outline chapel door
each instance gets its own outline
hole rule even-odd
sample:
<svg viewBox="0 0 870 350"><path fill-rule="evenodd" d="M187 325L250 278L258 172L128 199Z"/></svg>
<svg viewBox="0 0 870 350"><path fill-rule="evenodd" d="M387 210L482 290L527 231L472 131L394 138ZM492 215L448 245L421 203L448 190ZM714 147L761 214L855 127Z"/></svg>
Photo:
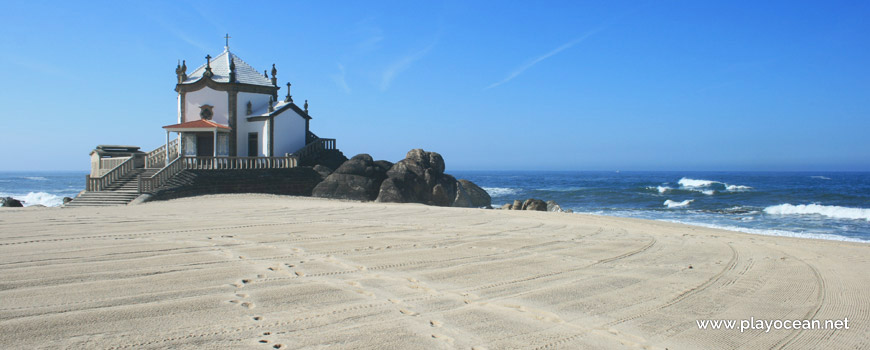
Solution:
<svg viewBox="0 0 870 350"><path fill-rule="evenodd" d="M205 156L210 157L214 156L214 137L212 133L204 133L200 134L197 134L197 156Z"/></svg>
<svg viewBox="0 0 870 350"><path fill-rule="evenodd" d="M258 133L253 132L255 133L249 133L248 136L248 157L257 157L258 155Z"/></svg>

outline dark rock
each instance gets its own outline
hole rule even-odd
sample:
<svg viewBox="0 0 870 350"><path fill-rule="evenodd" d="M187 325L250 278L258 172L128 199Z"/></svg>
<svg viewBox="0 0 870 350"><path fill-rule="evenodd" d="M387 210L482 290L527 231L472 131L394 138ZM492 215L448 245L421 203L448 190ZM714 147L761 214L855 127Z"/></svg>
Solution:
<svg viewBox="0 0 870 350"><path fill-rule="evenodd" d="M74 199L69 197L64 197L63 199L63 203L64 205L72 201Z"/></svg>
<svg viewBox="0 0 870 350"><path fill-rule="evenodd" d="M401 160L393 165L386 174L388 178L381 185L377 199L378 202L418 203L442 206L452 206L457 198L457 180L452 176L444 173L445 166L443 157L435 152L427 152L421 149L413 149L406 154L406 158Z"/></svg>
<svg viewBox="0 0 870 350"><path fill-rule="evenodd" d="M333 171L334 170L330 168L323 165L318 164L313 167L313 170L316 172L324 179L330 175Z"/></svg>
<svg viewBox="0 0 870 350"><path fill-rule="evenodd" d="M504 204L500 209L505 210L511 210L512 206L512 204L508 203Z"/></svg>
<svg viewBox="0 0 870 350"><path fill-rule="evenodd" d="M514 201L510 209L513 210L523 210L523 202L519 200L514 200Z"/></svg>
<svg viewBox="0 0 870 350"><path fill-rule="evenodd" d="M544 201L537 199L530 198L523 202L522 206L522 210L539 211L547 211L547 205Z"/></svg>
<svg viewBox="0 0 870 350"><path fill-rule="evenodd" d="M458 182L459 183L457 187L461 187L467 193L470 198L473 207L491 207L491 203L492 204L490 195L484 190L472 182L461 178Z"/></svg>
<svg viewBox="0 0 870 350"><path fill-rule="evenodd" d="M456 195L453 202L453 207L474 207L472 200L467 191L464 187L461 182L463 180L458 180L456 187Z"/></svg>
<svg viewBox="0 0 870 350"><path fill-rule="evenodd" d="M23 207L23 206L22 202L18 200L11 197L6 197L4 198L0 198L0 207Z"/></svg>
<svg viewBox="0 0 870 350"><path fill-rule="evenodd" d="M375 163L370 155L366 154L359 154L346 161L314 188L312 195L316 197L368 201L374 200L378 195L379 188L386 177L386 171L383 166L383 163Z"/></svg>
<svg viewBox="0 0 870 350"><path fill-rule="evenodd" d="M559 204L552 200L550 200L546 202L547 211L550 212L562 212L564 211Z"/></svg>

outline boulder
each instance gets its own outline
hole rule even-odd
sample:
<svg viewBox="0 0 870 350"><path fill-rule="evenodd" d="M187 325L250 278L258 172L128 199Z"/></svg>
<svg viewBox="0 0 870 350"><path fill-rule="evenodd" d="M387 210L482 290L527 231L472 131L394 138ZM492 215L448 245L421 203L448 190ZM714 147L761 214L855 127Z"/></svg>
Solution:
<svg viewBox="0 0 870 350"><path fill-rule="evenodd" d="M6 197L4 198L0 198L0 207L23 207L23 206L22 202L18 200L11 197Z"/></svg>
<svg viewBox="0 0 870 350"><path fill-rule="evenodd" d="M471 201L473 207L491 207L491 203L492 204L490 195L484 190L472 182L461 178L458 182L459 183L457 187L461 187L468 195Z"/></svg>
<svg viewBox="0 0 870 350"><path fill-rule="evenodd" d="M324 179L330 175L333 171L332 169L326 166L318 164L313 167L313 170L318 173L321 177L323 179Z"/></svg>
<svg viewBox="0 0 870 350"><path fill-rule="evenodd" d="M550 212L564 212L564 211L559 204L552 200L550 200L546 202L547 211Z"/></svg>
<svg viewBox="0 0 870 350"><path fill-rule="evenodd" d="M461 182L463 180L458 180L456 187L456 195L453 202L453 207L474 207L473 202L467 191Z"/></svg>
<svg viewBox="0 0 870 350"><path fill-rule="evenodd" d="M375 163L369 154L358 154L340 165L336 170L329 175L313 189L312 196L324 198L343 199L366 201L374 200L377 196L382 183L387 176L382 164Z"/></svg>
<svg viewBox="0 0 870 350"><path fill-rule="evenodd" d="M519 200L514 200L514 201L510 209L513 210L523 210L523 202Z"/></svg>
<svg viewBox="0 0 870 350"><path fill-rule="evenodd" d="M73 198L69 197L64 197L62 200L64 205L65 205L73 200Z"/></svg>
<svg viewBox="0 0 870 350"><path fill-rule="evenodd" d="M522 210L539 211L547 211L547 205L544 201L537 199L530 198L523 202L522 206Z"/></svg>
<svg viewBox="0 0 870 350"><path fill-rule="evenodd" d="M505 210L511 210L512 206L512 204L511 203L507 203L503 205L500 209Z"/></svg>
<svg viewBox="0 0 870 350"><path fill-rule="evenodd" d="M444 174L445 164L442 156L435 152L428 152L421 149L413 149L407 153L405 158L392 165L386 174L388 178L382 183L376 201L381 202L414 203L443 206L452 206L457 199L457 180L449 174Z"/></svg>

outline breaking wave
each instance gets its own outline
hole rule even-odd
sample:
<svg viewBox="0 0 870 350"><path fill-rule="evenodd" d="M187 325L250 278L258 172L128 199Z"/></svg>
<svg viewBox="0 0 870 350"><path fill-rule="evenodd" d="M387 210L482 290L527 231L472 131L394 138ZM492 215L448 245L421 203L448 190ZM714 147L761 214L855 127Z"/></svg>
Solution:
<svg viewBox="0 0 870 350"><path fill-rule="evenodd" d="M482 187L482 189L486 191L489 195L493 197L498 196L502 196L511 195L515 194L519 192L519 190L515 188L488 187Z"/></svg>
<svg viewBox="0 0 870 350"><path fill-rule="evenodd" d="M713 195L717 192L743 192L752 190L753 188L749 186L728 184L720 181L692 179L683 177L678 182L682 189L700 192L706 195Z"/></svg>
<svg viewBox="0 0 870 350"><path fill-rule="evenodd" d="M670 208L686 207L687 206L695 200L686 200L679 202L678 202L671 200L667 200L662 204Z"/></svg>
<svg viewBox="0 0 870 350"><path fill-rule="evenodd" d="M831 180L831 178L824 176L810 176L810 178L817 179L827 180Z"/></svg>
<svg viewBox="0 0 870 350"><path fill-rule="evenodd" d="M11 197L20 201L21 201L24 206L42 205L48 207L55 207L63 204L63 198L64 197L44 192L30 192L25 195L17 195L5 193L0 193L0 197Z"/></svg>
<svg viewBox="0 0 870 350"><path fill-rule="evenodd" d="M870 209L835 206L831 206L815 204L803 205L794 205L786 203L765 208L764 212L768 214L779 215L820 215L840 219L848 219L865 220L870 221Z"/></svg>

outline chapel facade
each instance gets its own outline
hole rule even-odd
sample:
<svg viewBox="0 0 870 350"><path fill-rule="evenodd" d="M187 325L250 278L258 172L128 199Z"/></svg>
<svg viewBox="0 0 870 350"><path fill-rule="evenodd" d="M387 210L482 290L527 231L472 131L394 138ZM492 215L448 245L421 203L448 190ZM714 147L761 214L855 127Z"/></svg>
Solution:
<svg viewBox="0 0 870 350"><path fill-rule="evenodd" d="M279 101L278 92L277 68L272 64L270 79L267 71L259 72L236 55L227 46L216 57L206 56L206 62L188 75L186 61L176 66L177 117L176 124L164 126L167 136L167 146L173 132L179 136L180 155L187 157L276 157L294 153L304 147L314 137L309 128L311 117L308 113L308 102L301 108L294 103L288 82L286 95Z"/></svg>

